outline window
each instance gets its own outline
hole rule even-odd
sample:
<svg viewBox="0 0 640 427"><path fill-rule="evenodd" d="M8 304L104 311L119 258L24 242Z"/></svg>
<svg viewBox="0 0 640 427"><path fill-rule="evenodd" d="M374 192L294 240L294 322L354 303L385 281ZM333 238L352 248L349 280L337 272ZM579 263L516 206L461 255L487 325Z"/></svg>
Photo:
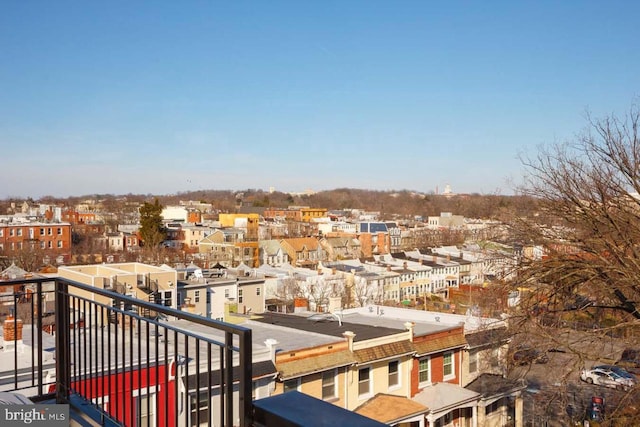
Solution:
<svg viewBox="0 0 640 427"><path fill-rule="evenodd" d="M9 236L14 236L14 229L10 229L9 232Z"/></svg>
<svg viewBox="0 0 640 427"><path fill-rule="evenodd" d="M470 373L474 373L477 371L478 367L478 352L475 350L471 350L469 353L469 371Z"/></svg>
<svg viewBox="0 0 640 427"><path fill-rule="evenodd" d="M52 235L52 229L50 226L47 230L47 234L50 235Z"/></svg>
<svg viewBox="0 0 640 427"><path fill-rule="evenodd" d="M17 236L22 236L22 230L23 229L19 228L17 230Z"/></svg>
<svg viewBox="0 0 640 427"><path fill-rule="evenodd" d="M300 383L299 378L294 378L296 379L285 380L283 384L283 392L285 393L291 391L297 390L299 389L299 385Z"/></svg>
<svg viewBox="0 0 640 427"><path fill-rule="evenodd" d="M209 417L209 396L207 392L200 392L197 398L194 395L190 396L190 416L191 426L197 426L202 424L207 425Z"/></svg>
<svg viewBox="0 0 640 427"><path fill-rule="evenodd" d="M371 391L370 376L370 368L361 368L358 373L358 390L359 396L364 396L369 395Z"/></svg>
<svg viewBox="0 0 640 427"><path fill-rule="evenodd" d="M61 241L57 241L57 246L58 248L62 248L63 246L63 242Z"/></svg>
<svg viewBox="0 0 640 427"><path fill-rule="evenodd" d="M261 292L261 291L260 287L257 287L256 290L256 295L259 296L260 296Z"/></svg>
<svg viewBox="0 0 640 427"><path fill-rule="evenodd" d="M44 241L41 241L40 244L41 249L45 249L45 245L46 245Z"/></svg>
<svg viewBox="0 0 640 427"><path fill-rule="evenodd" d="M328 399L332 399L336 397L336 373L334 369L330 371L326 371L322 373L322 399L326 400Z"/></svg>
<svg viewBox="0 0 640 427"><path fill-rule="evenodd" d="M388 365L388 384L389 388L396 387L400 385L399 378L399 362L397 361L391 361Z"/></svg>
<svg viewBox="0 0 640 427"><path fill-rule="evenodd" d="M199 303L200 299L200 292L201 291L197 290L194 292L195 302L195 303Z"/></svg>
<svg viewBox="0 0 640 427"><path fill-rule="evenodd" d="M172 291L164 291L163 297L164 301L164 305L170 307L172 306Z"/></svg>
<svg viewBox="0 0 640 427"><path fill-rule="evenodd" d="M48 248L52 248L53 244L52 246L52 241L48 241L47 244Z"/></svg>
<svg viewBox="0 0 640 427"><path fill-rule="evenodd" d="M229 289L225 289L224 293L224 297L227 298L231 297L230 296L230 292Z"/></svg>
<svg viewBox="0 0 640 427"><path fill-rule="evenodd" d="M137 420L137 427L151 427L156 425L155 420L155 394L148 395L140 395L136 398Z"/></svg>
<svg viewBox="0 0 640 427"><path fill-rule="evenodd" d="M454 369L454 361L453 354L452 352L448 352L443 354L443 374L445 378L449 377L453 377L455 376Z"/></svg>
<svg viewBox="0 0 640 427"><path fill-rule="evenodd" d="M45 230L42 226L42 228L40 228L40 234L41 236L45 235Z"/></svg>
<svg viewBox="0 0 640 427"><path fill-rule="evenodd" d="M62 228L58 227L57 229L57 233L58 235L62 235Z"/></svg>
<svg viewBox="0 0 640 427"><path fill-rule="evenodd" d="M426 383L430 381L430 374L429 370L430 364L430 359L428 358L424 358L419 361L419 382L422 383Z"/></svg>
<svg viewBox="0 0 640 427"><path fill-rule="evenodd" d="M502 399L500 399L485 407L485 415L488 416L499 410L502 405Z"/></svg>
<svg viewBox="0 0 640 427"><path fill-rule="evenodd" d="M0 229L0 237L3 237L4 235L4 229Z"/></svg>
<svg viewBox="0 0 640 427"><path fill-rule="evenodd" d="M241 289L239 290L238 291L238 301L239 303L243 303L243 290Z"/></svg>

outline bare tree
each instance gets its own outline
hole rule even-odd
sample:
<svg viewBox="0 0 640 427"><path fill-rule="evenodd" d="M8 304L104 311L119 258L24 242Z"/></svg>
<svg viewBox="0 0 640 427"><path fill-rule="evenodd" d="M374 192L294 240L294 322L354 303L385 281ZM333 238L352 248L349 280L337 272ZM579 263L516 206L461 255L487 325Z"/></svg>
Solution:
<svg viewBox="0 0 640 427"><path fill-rule="evenodd" d="M521 190L523 195L537 200L528 215L513 216L511 226L516 240L522 248L515 284L521 297L519 307L510 321L515 333L514 342L527 342L540 348L557 348L562 345L573 358L565 362L556 381L569 385L578 383L576 372L582 367L604 362L613 363L619 355L620 347L637 343L637 338L625 342L624 337L636 333L640 314L640 175L640 111L634 107L623 117L609 116L599 120L588 116L589 129L571 141L541 148L535 156L523 159L527 174ZM640 420L637 412L616 421L624 409L638 404L640 397L636 390L618 400L610 413L612 425L637 425Z"/></svg>
<svg viewBox="0 0 640 427"><path fill-rule="evenodd" d="M530 243L542 246L545 256L543 260L525 261L525 269L521 270L521 280L550 284L553 300L578 294L591 296L593 300L590 307L601 307L624 312L631 318L640 319L640 283L637 279L640 275L640 139L638 132L640 116L637 109L633 109L623 120L613 117L590 121L590 130L572 143L558 144L541 150L536 157L524 162L529 172L523 192L540 200L541 206L540 215L517 223L520 236L525 236Z"/></svg>

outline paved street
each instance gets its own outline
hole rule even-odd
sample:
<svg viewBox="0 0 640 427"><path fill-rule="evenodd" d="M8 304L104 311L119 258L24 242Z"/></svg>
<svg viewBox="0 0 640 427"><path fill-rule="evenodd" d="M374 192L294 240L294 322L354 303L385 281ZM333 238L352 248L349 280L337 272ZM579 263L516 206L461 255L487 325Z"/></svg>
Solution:
<svg viewBox="0 0 640 427"><path fill-rule="evenodd" d="M590 385L580 380L580 370L584 367L590 368L594 365L612 363L617 359L624 348L630 345L623 340L613 339L602 334L565 330L557 330L552 339L539 342L539 350L553 349L548 352L549 362L545 364L536 364L513 367L508 375L512 378L525 378L530 386L525 393L524 420L525 426L565 426L582 419L593 395L605 397L607 411L610 416L619 407L628 406L632 401L636 401L640 398L638 390L627 393L596 385Z"/></svg>

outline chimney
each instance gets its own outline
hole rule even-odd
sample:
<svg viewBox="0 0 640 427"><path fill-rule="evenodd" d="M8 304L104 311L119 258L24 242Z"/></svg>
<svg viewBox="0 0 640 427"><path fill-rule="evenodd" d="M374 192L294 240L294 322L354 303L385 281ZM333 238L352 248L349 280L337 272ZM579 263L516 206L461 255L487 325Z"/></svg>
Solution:
<svg viewBox="0 0 640 427"><path fill-rule="evenodd" d="M447 262L450 262L451 258L450 260L450 256L448 253L446 260L447 258Z"/></svg>
<svg viewBox="0 0 640 427"><path fill-rule="evenodd" d="M266 346L269 350L271 359L274 364L276 363L276 347L278 343L278 341L274 339L270 338L265 341Z"/></svg>
<svg viewBox="0 0 640 427"><path fill-rule="evenodd" d="M16 343L22 343L22 339L23 323L21 319L15 319L12 312L5 320L3 326L3 331L4 347L5 351L14 350Z"/></svg>
<svg viewBox="0 0 640 427"><path fill-rule="evenodd" d="M437 263L437 255L433 255L432 259L433 261L433 263Z"/></svg>
<svg viewBox="0 0 640 427"><path fill-rule="evenodd" d="M404 325L406 329L410 332L410 341L413 342L414 332L415 323L413 322L405 322Z"/></svg>
<svg viewBox="0 0 640 427"><path fill-rule="evenodd" d="M343 334L343 336L347 339L349 351L353 351L353 346L354 338L356 334L354 332L350 331L345 331Z"/></svg>

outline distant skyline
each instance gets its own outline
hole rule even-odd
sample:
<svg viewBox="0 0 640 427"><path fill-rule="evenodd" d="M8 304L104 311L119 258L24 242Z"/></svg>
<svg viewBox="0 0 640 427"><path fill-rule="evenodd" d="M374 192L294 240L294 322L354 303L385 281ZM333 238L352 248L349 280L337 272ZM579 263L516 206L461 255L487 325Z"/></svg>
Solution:
<svg viewBox="0 0 640 427"><path fill-rule="evenodd" d="M110 2L9 0L0 4L0 142L3 152L0 198L113 194L170 194L187 191L261 189L287 192L318 191L344 187L383 190L443 191L448 184L454 193L510 194L523 173L518 154L535 152L537 146L573 138L586 127L585 111L597 116L624 114L639 95L640 61L638 54L640 3L631 1L490 1L486 2L368 1L196 1Z"/></svg>

